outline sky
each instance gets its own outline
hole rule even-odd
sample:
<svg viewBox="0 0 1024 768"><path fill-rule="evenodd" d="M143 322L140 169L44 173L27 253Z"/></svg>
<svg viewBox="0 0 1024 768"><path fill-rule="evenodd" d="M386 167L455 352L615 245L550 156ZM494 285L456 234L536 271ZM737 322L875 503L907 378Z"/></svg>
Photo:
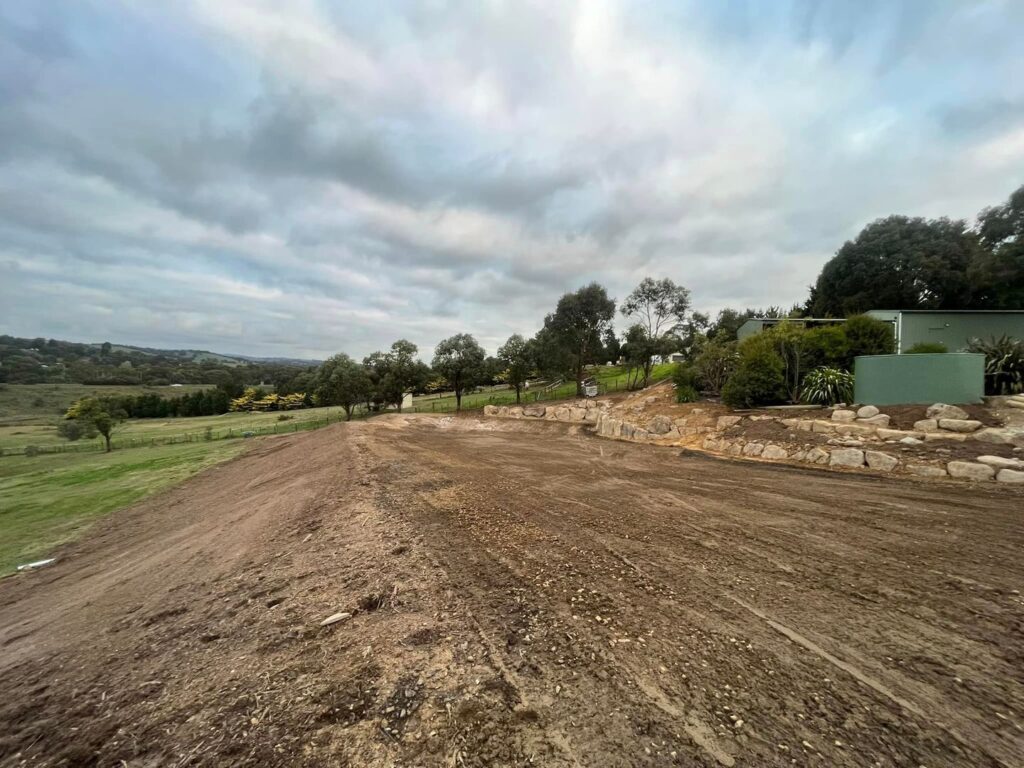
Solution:
<svg viewBox="0 0 1024 768"><path fill-rule="evenodd" d="M534 334L562 294L596 279L619 301L645 276L668 277L690 289L695 310L801 303L825 261L868 222L893 213L973 219L983 206L1001 203L1024 179L1024 3L1017 1L654 2L312 2L44 0L0 4L0 334L318 359L342 350L359 358L402 337L414 341L427 361L440 338L468 331L491 353L512 333Z"/></svg>

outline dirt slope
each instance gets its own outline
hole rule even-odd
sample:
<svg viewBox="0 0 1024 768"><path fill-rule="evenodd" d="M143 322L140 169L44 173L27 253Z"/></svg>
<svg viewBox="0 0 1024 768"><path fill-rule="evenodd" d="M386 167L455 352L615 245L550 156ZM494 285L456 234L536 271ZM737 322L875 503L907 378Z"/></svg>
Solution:
<svg viewBox="0 0 1024 768"><path fill-rule="evenodd" d="M252 452L100 523L88 539L65 550L54 568L0 583L0 765L208 765L897 766L1024 766L1024 603L1021 598L1024 495L1003 489L972 489L715 460L658 448L598 440L559 425L479 424L472 420L396 417L259 442ZM323 629L319 621L340 610L355 616Z"/></svg>

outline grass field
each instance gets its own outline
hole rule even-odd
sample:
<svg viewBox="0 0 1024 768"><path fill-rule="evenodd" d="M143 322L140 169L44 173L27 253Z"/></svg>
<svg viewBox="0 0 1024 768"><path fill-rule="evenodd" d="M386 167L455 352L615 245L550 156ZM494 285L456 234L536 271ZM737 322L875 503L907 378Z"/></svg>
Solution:
<svg viewBox="0 0 1024 768"><path fill-rule="evenodd" d="M628 371L624 366L595 367L590 373L597 379L601 395L626 390L628 383ZM490 404L498 405L515 403L515 391L511 389L493 389L464 395L462 399L462 409L480 408ZM414 398L413 409L418 412L445 412L455 410L455 395L448 393L440 395L430 395ZM533 402L537 399L544 400L554 400L574 397L576 392L575 381L568 381L551 391L529 390L522 392L522 403ZM671 376L676 364L667 363L653 367L651 383L655 383Z"/></svg>
<svg viewBox="0 0 1024 768"><path fill-rule="evenodd" d="M279 421L280 412L256 413L230 413L214 416L159 419L135 419L123 423L114 434L113 443L115 449L135 447L159 441L197 442L206 440L208 428L210 439L217 440L227 437L241 437L243 432L265 433L272 431L298 431L342 419L345 411L339 407L305 409L287 412L288 420ZM21 453L27 445L42 447L62 445L74 450L101 449L102 438L69 444L57 435L56 426L49 424L21 424L17 425L0 425L0 453Z"/></svg>
<svg viewBox="0 0 1024 768"><path fill-rule="evenodd" d="M0 425L33 424L55 424L71 404L82 397L95 396L155 394L168 398L181 396L199 390L206 389L210 385L154 386L60 384L0 384Z"/></svg>
<svg viewBox="0 0 1024 768"><path fill-rule="evenodd" d="M244 440L232 440L151 447L110 453L61 454L32 457L5 457L0 463L0 577L9 574L19 564L43 558L56 546L77 536L100 516L181 481L208 467L237 455L249 445Z"/></svg>

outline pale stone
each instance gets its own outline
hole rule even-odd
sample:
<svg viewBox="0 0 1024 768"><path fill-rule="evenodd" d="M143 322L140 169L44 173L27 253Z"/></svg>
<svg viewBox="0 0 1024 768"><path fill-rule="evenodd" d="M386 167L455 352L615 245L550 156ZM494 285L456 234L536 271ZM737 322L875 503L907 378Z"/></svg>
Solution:
<svg viewBox="0 0 1024 768"><path fill-rule="evenodd" d="M890 420L890 416L886 414L877 414L873 416L864 418L858 418L856 421L857 424L870 425L877 427L888 427Z"/></svg>
<svg viewBox="0 0 1024 768"><path fill-rule="evenodd" d="M899 439L899 443L906 445L921 445L925 441L915 437L910 436Z"/></svg>
<svg viewBox="0 0 1024 768"><path fill-rule="evenodd" d="M1024 409L1024 401L1014 399L1010 399L1006 401L1006 405L1011 408L1018 409Z"/></svg>
<svg viewBox="0 0 1024 768"><path fill-rule="evenodd" d="M824 464L828 461L829 453L821 448L816 447L809 450L806 455L806 461L817 464Z"/></svg>
<svg viewBox="0 0 1024 768"><path fill-rule="evenodd" d="M926 477L938 477L947 475L946 469L932 465L916 464L908 464L906 467L907 472L914 475Z"/></svg>
<svg viewBox="0 0 1024 768"><path fill-rule="evenodd" d="M831 452L829 463L831 466L854 467L860 467L864 465L865 456L863 451L855 448L839 448Z"/></svg>
<svg viewBox="0 0 1024 768"><path fill-rule="evenodd" d="M991 466L996 469L1024 469L1024 460L991 455L983 455L976 458L977 462Z"/></svg>
<svg viewBox="0 0 1024 768"><path fill-rule="evenodd" d="M899 440L905 437L920 438L920 433L909 431L894 429L879 428L876 433L879 438L885 440Z"/></svg>
<svg viewBox="0 0 1024 768"><path fill-rule="evenodd" d="M498 406L492 405L486 405L483 410L484 416L497 416L499 411Z"/></svg>
<svg viewBox="0 0 1024 768"><path fill-rule="evenodd" d="M956 406L939 403L935 403L926 409L926 419L958 419L963 420L969 418L969 414L964 410Z"/></svg>
<svg viewBox="0 0 1024 768"><path fill-rule="evenodd" d="M717 427L720 431L737 424L742 420L743 416L724 415L717 418Z"/></svg>
<svg viewBox="0 0 1024 768"><path fill-rule="evenodd" d="M508 406L500 406L498 411L498 415L503 417L508 416L509 412Z"/></svg>
<svg viewBox="0 0 1024 768"><path fill-rule="evenodd" d="M577 422L586 420L586 409L579 407L571 407L569 410L569 421Z"/></svg>
<svg viewBox="0 0 1024 768"><path fill-rule="evenodd" d="M761 454L762 458L774 460L779 460L788 458L788 452L780 446L772 444L765 446Z"/></svg>
<svg viewBox="0 0 1024 768"><path fill-rule="evenodd" d="M855 411L839 409L832 412L831 416L831 420L844 422L853 421L857 415Z"/></svg>
<svg viewBox="0 0 1024 768"><path fill-rule="evenodd" d="M672 421L668 416L658 415L653 418L648 424L648 430L656 434L665 434L672 430L674 425Z"/></svg>
<svg viewBox="0 0 1024 768"><path fill-rule="evenodd" d="M790 458L796 461L805 461L807 456L807 451L803 450L799 450L793 454Z"/></svg>
<svg viewBox="0 0 1024 768"><path fill-rule="evenodd" d="M877 416L880 412L878 408L872 405L865 405L857 410L856 415L858 419L865 419Z"/></svg>
<svg viewBox="0 0 1024 768"><path fill-rule="evenodd" d="M1008 483L1024 483L1024 471L1014 470L1015 469L1004 468L999 471L996 477L997 481Z"/></svg>
<svg viewBox="0 0 1024 768"><path fill-rule="evenodd" d="M585 416L585 420L592 423L597 421L601 414L600 409L595 408L591 409L586 409Z"/></svg>
<svg viewBox="0 0 1024 768"><path fill-rule="evenodd" d="M746 456L758 456L762 454L764 448L764 444L754 442L753 443L749 443L744 446L742 452Z"/></svg>
<svg viewBox="0 0 1024 768"><path fill-rule="evenodd" d="M815 420L812 425L812 431L818 433L828 433L834 431L836 425L829 421L819 420Z"/></svg>
<svg viewBox="0 0 1024 768"><path fill-rule="evenodd" d="M950 476L964 479L977 480L991 480L995 475L995 470L990 466L981 463L962 461L952 461L947 464L947 470Z"/></svg>
<svg viewBox="0 0 1024 768"><path fill-rule="evenodd" d="M869 450L865 452L865 459L868 466L872 468L887 472L892 470L898 465L899 461L897 457L882 452Z"/></svg>
<svg viewBox="0 0 1024 768"><path fill-rule="evenodd" d="M540 418L544 416L547 408L545 406L533 404L531 405L524 406L523 411L523 415L527 417Z"/></svg>
<svg viewBox="0 0 1024 768"><path fill-rule="evenodd" d="M925 419L916 421L913 426L913 430L920 432L933 432L939 430L938 419Z"/></svg>
<svg viewBox="0 0 1024 768"><path fill-rule="evenodd" d="M1013 444L1018 435L1014 430L997 428L987 428L977 431L971 435L972 439L990 444L1005 445Z"/></svg>
<svg viewBox="0 0 1024 768"><path fill-rule="evenodd" d="M814 420L806 419L798 420L797 429L801 431L812 431L814 423Z"/></svg>
<svg viewBox="0 0 1024 768"><path fill-rule="evenodd" d="M946 432L936 432L932 433L926 433L923 439L927 442L941 442L945 441L962 442L967 440L968 435L960 433Z"/></svg>
<svg viewBox="0 0 1024 768"><path fill-rule="evenodd" d="M784 418L780 420L780 424L788 428L796 428L800 420L796 418Z"/></svg>
<svg viewBox="0 0 1024 768"><path fill-rule="evenodd" d="M876 434L876 428L870 425L855 423L839 423L834 428L834 432L841 435L857 435L866 436Z"/></svg>
<svg viewBox="0 0 1024 768"><path fill-rule="evenodd" d="M523 414L523 408L519 406L510 406L508 410L508 416L512 418L522 418Z"/></svg>
<svg viewBox="0 0 1024 768"><path fill-rule="evenodd" d="M726 449L726 454L738 456L741 455L743 446L738 442L735 442L728 445Z"/></svg>
<svg viewBox="0 0 1024 768"><path fill-rule="evenodd" d="M960 433L966 433L975 432L983 426L980 421L965 419L941 418L938 422L939 427L945 430Z"/></svg>

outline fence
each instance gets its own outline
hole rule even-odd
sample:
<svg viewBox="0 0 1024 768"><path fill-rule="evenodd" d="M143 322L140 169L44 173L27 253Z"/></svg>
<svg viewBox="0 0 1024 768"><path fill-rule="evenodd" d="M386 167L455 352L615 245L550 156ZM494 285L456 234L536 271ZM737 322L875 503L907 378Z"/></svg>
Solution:
<svg viewBox="0 0 1024 768"><path fill-rule="evenodd" d="M515 390L509 388L505 388L485 396L478 392L465 394L462 399L462 410L478 410L488 405L507 405L516 403ZM573 381L553 389L534 390L521 393L521 404L529 404L544 401L561 400L576 396L576 383ZM424 413L447 413L456 411L456 398L452 395L446 394L426 401L422 399L405 412ZM618 377L607 382L598 382L598 396L626 390L628 382L625 377Z"/></svg>

